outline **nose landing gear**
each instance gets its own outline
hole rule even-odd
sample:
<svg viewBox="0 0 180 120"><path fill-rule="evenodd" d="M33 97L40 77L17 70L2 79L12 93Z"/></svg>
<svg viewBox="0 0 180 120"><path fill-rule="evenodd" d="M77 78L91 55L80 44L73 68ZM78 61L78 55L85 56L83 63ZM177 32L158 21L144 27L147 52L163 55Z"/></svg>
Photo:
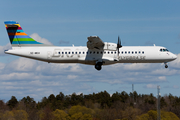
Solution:
<svg viewBox="0 0 180 120"><path fill-rule="evenodd" d="M168 67L167 63L163 63L165 64L165 68L169 68Z"/></svg>

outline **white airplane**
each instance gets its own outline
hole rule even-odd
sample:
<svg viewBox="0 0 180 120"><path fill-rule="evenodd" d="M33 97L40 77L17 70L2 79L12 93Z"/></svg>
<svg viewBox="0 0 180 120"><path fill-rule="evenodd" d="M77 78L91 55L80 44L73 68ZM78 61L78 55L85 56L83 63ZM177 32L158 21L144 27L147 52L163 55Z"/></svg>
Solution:
<svg viewBox="0 0 180 120"><path fill-rule="evenodd" d="M81 47L75 47L74 45L70 47L59 47L51 45L47 45L36 41L30 37L22 30L21 25L14 21L6 21L5 24L7 31L12 47L13 48L9 50L5 50L5 53L14 55L28 58L42 61L50 63L79 63L83 64L94 65L97 70L101 70L103 64L104 65L109 65L119 63L163 63L165 64L165 68L168 68L167 62L174 61L177 57L176 55L168 51L165 47L157 46L122 46L118 36L118 43L116 44L114 43L104 42L97 36L92 36L88 37L87 46Z"/></svg>

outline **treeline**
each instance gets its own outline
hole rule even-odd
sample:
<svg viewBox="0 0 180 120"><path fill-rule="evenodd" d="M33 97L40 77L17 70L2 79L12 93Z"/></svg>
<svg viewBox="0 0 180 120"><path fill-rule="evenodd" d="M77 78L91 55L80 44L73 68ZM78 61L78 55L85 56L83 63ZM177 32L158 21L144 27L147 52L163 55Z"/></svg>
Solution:
<svg viewBox="0 0 180 120"><path fill-rule="evenodd" d="M120 93L117 92L111 95L105 91L103 92L95 93L87 95L79 94L78 96L75 92L71 95L65 95L61 92L57 95L52 94L48 97L43 97L41 101L39 102L34 101L34 99L28 96L23 98L18 101L15 96L12 96L10 100L5 103L3 100L0 100L0 120L5 120L9 119L14 120L149 120L149 119L153 120L157 120L157 98L153 94L147 95L141 94L137 94L137 92L129 93L129 94L124 91ZM174 96L170 94L161 97L160 99L161 113L161 117L167 120L179 120L180 116L180 97Z"/></svg>

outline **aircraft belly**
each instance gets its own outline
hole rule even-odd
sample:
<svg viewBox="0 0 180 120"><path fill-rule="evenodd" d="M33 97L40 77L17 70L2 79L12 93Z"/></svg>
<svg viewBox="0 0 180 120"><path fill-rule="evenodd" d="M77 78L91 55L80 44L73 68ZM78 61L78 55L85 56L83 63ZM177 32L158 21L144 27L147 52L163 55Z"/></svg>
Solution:
<svg viewBox="0 0 180 120"><path fill-rule="evenodd" d="M120 63L159 63L168 62L172 60L159 59L155 60L156 59L152 60L154 59L147 59L145 60L121 60L117 62Z"/></svg>

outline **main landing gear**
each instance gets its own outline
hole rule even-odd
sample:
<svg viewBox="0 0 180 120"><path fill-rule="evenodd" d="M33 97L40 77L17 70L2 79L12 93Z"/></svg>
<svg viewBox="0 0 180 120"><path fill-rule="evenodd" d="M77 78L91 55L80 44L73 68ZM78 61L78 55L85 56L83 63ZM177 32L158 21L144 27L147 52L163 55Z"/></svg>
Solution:
<svg viewBox="0 0 180 120"><path fill-rule="evenodd" d="M95 67L98 71L102 69L102 62L97 62L95 66Z"/></svg>
<svg viewBox="0 0 180 120"><path fill-rule="evenodd" d="M165 68L168 68L168 66L166 62L163 64L165 64Z"/></svg>

